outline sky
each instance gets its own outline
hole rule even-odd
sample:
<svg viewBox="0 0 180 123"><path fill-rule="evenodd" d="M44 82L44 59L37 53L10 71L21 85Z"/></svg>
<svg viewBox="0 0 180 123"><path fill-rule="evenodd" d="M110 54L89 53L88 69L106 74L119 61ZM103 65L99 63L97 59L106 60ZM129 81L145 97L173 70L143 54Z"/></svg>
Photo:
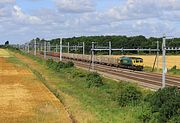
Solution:
<svg viewBox="0 0 180 123"><path fill-rule="evenodd" d="M165 34L169 36L180 37L180 0L0 0L0 44L2 44L7 40L14 44L19 43L21 44L27 42L36 37L48 39L52 39L62 37L66 37L100 35L125 35L130 36L143 35L147 37L161 37Z"/></svg>

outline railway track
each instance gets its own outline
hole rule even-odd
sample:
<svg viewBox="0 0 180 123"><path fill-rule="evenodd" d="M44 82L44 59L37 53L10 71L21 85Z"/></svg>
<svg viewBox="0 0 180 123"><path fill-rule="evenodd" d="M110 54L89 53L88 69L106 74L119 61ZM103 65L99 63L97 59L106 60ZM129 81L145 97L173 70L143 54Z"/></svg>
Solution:
<svg viewBox="0 0 180 123"><path fill-rule="evenodd" d="M140 71L136 71L119 68L105 65L99 64L95 64L95 71L96 71L108 77L110 77L117 80L122 80L131 81L135 82L141 86L148 88L157 90L158 89L161 87L162 75L158 73L153 73ZM167 75L166 78L166 86L178 86L176 87L180 88L180 77L172 76ZM70 59L65 59L65 58L62 60L67 61L73 61L77 67L80 67L85 69L89 69L90 67L90 63L88 62L79 61ZM50 58L54 59L55 61L59 61L59 57L47 56L47 59ZM38 54L39 57L44 57L40 54Z"/></svg>

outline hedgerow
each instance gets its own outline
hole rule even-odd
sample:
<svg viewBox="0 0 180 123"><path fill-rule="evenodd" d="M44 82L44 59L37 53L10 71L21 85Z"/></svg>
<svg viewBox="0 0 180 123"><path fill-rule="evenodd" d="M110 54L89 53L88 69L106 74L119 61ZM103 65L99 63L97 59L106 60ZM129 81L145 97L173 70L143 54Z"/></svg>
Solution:
<svg viewBox="0 0 180 123"><path fill-rule="evenodd" d="M163 89L160 89L156 92L148 96L148 99L146 99L147 103L148 101L151 108L152 116L153 117L151 118L156 117L158 123L162 123L171 122L176 123L177 119L179 119L180 113L180 90L176 87L167 87Z"/></svg>

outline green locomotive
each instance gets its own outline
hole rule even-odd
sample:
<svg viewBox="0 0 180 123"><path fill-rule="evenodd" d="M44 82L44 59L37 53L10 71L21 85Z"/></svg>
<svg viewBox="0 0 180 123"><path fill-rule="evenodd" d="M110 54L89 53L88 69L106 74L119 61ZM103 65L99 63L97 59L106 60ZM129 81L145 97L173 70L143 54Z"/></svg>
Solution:
<svg viewBox="0 0 180 123"><path fill-rule="evenodd" d="M139 57L129 57L123 56L125 57L121 57L119 60L119 67L125 68L129 69L142 71L143 69L143 59Z"/></svg>

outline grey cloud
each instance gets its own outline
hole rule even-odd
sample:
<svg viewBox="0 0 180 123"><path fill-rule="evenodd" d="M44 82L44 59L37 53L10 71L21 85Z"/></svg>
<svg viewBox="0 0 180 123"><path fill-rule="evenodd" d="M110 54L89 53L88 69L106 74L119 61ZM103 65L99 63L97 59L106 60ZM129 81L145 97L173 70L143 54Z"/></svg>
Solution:
<svg viewBox="0 0 180 123"><path fill-rule="evenodd" d="M15 0L0 0L0 19L1 17L10 16L11 15L12 7L15 3Z"/></svg>
<svg viewBox="0 0 180 123"><path fill-rule="evenodd" d="M0 2L0 6L7 4L13 4L17 1L15 0L1 0Z"/></svg>

